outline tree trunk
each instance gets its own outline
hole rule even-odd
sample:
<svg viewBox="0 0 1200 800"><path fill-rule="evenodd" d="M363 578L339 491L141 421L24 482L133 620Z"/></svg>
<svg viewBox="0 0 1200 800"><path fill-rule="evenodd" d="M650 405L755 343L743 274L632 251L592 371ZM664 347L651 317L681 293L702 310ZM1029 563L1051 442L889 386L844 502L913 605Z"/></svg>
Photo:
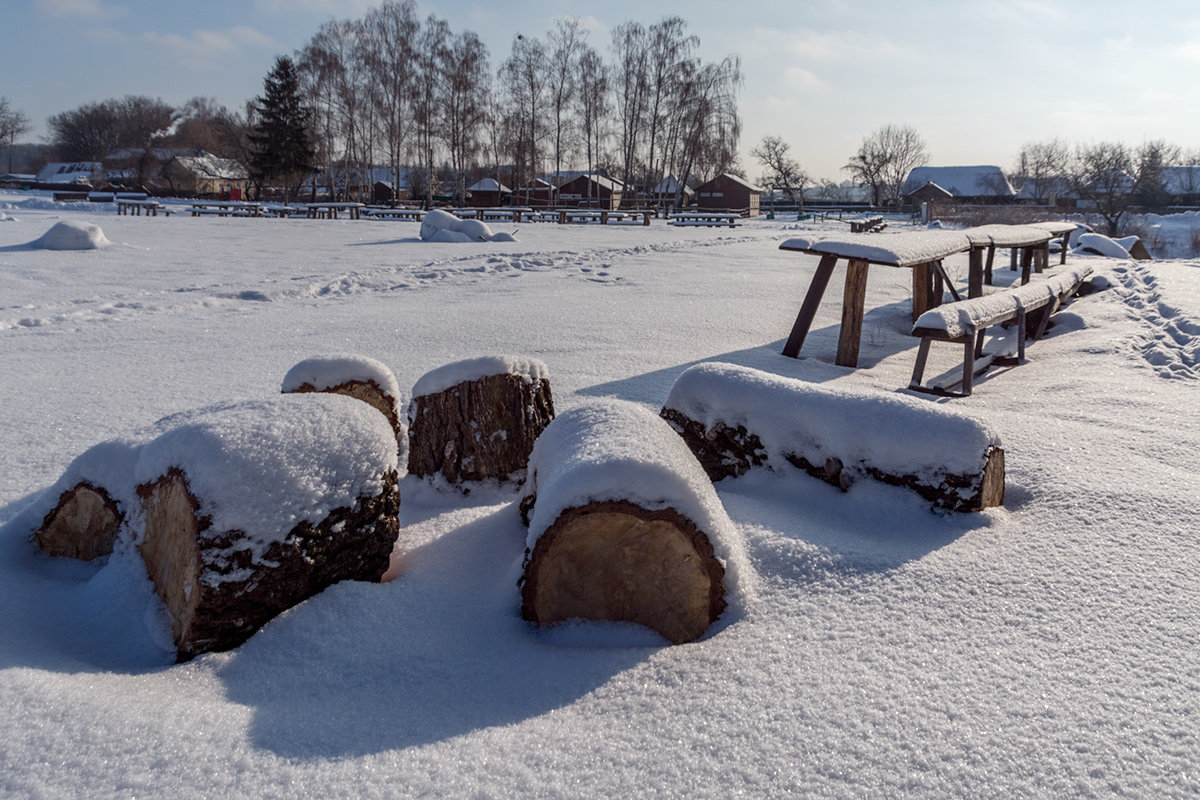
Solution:
<svg viewBox="0 0 1200 800"><path fill-rule="evenodd" d="M650 510L626 501L593 502L565 510L540 537L527 559L522 584L522 612L525 619L544 624L576 618L637 623L652 628L674 644L691 641L702 635L725 608L723 584L724 571L706 535L674 509Z"/></svg>
<svg viewBox="0 0 1200 800"><path fill-rule="evenodd" d="M321 390L324 392L345 395L366 403L381 412L387 419L398 439L405 433L397 411L397 399L392 397L374 380L349 380ZM313 384L306 382L295 389L294 393L308 393L317 391Z"/></svg>
<svg viewBox="0 0 1200 800"><path fill-rule="evenodd" d="M111 554L122 522L122 516L116 504L103 489L84 482L61 494L55 507L46 516L35 534L35 540L42 551L52 556L91 560L99 556Z"/></svg>
<svg viewBox="0 0 1200 800"><path fill-rule="evenodd" d="M273 617L340 580L378 581L387 569L398 531L397 514L400 502L397 472L384 474L380 495L359 498L352 507L337 508L315 526L305 521L295 526L283 540L272 543L261 557L255 560L243 530L220 531L211 529L211 519L199 514L200 502L193 495L184 472L174 468L155 481L138 486L147 525L140 550L155 589L169 611L178 661L185 661L204 652L230 649L239 645Z"/></svg>

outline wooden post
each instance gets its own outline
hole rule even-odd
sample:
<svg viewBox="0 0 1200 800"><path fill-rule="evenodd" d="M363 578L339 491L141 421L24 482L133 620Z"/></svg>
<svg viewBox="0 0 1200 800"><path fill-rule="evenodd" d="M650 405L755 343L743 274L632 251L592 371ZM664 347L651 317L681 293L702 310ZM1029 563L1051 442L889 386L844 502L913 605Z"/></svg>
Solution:
<svg viewBox="0 0 1200 800"><path fill-rule="evenodd" d="M838 366L856 367L859 352L869 265L866 261L851 259L848 264L844 288L842 316L837 355L835 362Z"/></svg>
<svg viewBox="0 0 1200 800"><path fill-rule="evenodd" d="M972 247L969 252L968 298L972 298L982 296L982 290L984 278L983 251L981 247Z"/></svg>
<svg viewBox="0 0 1200 800"><path fill-rule="evenodd" d="M602 225L608 225L609 213L607 210L601 210L600 215L600 221Z"/></svg>
<svg viewBox="0 0 1200 800"><path fill-rule="evenodd" d="M1066 263L1067 251L1069 244L1070 232L1062 234L1062 238L1060 252L1060 266Z"/></svg>
<svg viewBox="0 0 1200 800"><path fill-rule="evenodd" d="M796 358L804 342L831 276L837 260L836 255L823 255L815 272L813 278L795 322L783 349L782 354L787 357Z"/></svg>
<svg viewBox="0 0 1200 800"><path fill-rule="evenodd" d="M921 263L912 266L913 276L913 290L912 319L914 323L924 312L937 305L932 298L931 264L927 263Z"/></svg>
<svg viewBox="0 0 1200 800"><path fill-rule="evenodd" d="M1020 248L1021 252L1021 284L1024 285L1029 282L1035 247Z"/></svg>
<svg viewBox="0 0 1200 800"><path fill-rule="evenodd" d="M996 247L994 244L988 246L986 261L984 269L984 281L987 285L991 285L993 281L993 266Z"/></svg>

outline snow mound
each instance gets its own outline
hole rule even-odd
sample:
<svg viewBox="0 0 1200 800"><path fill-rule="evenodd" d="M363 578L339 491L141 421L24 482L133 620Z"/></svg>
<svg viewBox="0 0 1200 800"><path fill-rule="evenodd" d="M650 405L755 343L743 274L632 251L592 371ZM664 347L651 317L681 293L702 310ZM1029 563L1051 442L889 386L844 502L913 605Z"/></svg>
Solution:
<svg viewBox="0 0 1200 800"><path fill-rule="evenodd" d="M981 471L988 448L1000 445L999 435L985 424L942 407L900 394L857 393L821 386L744 367L722 363L704 363L688 369L676 380L664 405L712 429L718 422L732 428L742 426L757 435L768 455L768 463L783 464L792 453L818 465L835 458L852 470L868 464L889 474L915 476L930 484L938 484L946 474L973 474Z"/></svg>
<svg viewBox="0 0 1200 800"><path fill-rule="evenodd" d="M1088 232L1079 235L1077 250L1096 254L1112 258L1125 259L1131 259L1130 251L1119 241L1101 234ZM1127 237L1136 241L1137 237Z"/></svg>
<svg viewBox="0 0 1200 800"><path fill-rule="evenodd" d="M350 354L336 354L325 356L318 356L303 360L292 367L283 378L281 389L282 393L294 393L307 383L316 391L320 392L350 381L373 382L386 394L396 400L400 396L398 384L393 372L383 363L372 358Z"/></svg>
<svg viewBox="0 0 1200 800"><path fill-rule="evenodd" d="M420 231L420 238L425 241L447 243L464 243L484 241L515 241L511 234L494 234L486 223L473 219L461 219L453 214L439 209L432 209L426 213L422 219Z"/></svg>
<svg viewBox="0 0 1200 800"><path fill-rule="evenodd" d="M398 468L395 434L383 416L363 402L337 394L288 394L267 400L235 402L186 414L177 426L170 416L160 423L170 429L142 448L132 477L139 484L155 481L174 467L183 470L200 505L199 514L210 516L215 531L242 530L256 557L260 557L273 542L280 541L300 522L318 523L336 508L352 506L359 497L377 495L382 489L382 474Z"/></svg>
<svg viewBox="0 0 1200 800"><path fill-rule="evenodd" d="M465 360L451 363L430 371L421 377L413 387L413 398L421 397L439 393L459 384L494 375L510 374L522 377L529 383L549 379L549 370L546 364L536 359L511 355L497 355Z"/></svg>
<svg viewBox="0 0 1200 800"><path fill-rule="evenodd" d="M524 495L537 494L526 542L528 552L565 510L597 501L627 500L650 510L674 508L708 536L715 553L726 569L724 584L729 608L744 613L750 576L742 541L709 479L681 437L660 417L644 407L626 401L606 400L590 402L561 414L542 432L531 453Z"/></svg>
<svg viewBox="0 0 1200 800"><path fill-rule="evenodd" d="M94 250L111 244L98 225L70 220L65 220L57 223L48 230L43 236L31 243L35 247L51 250Z"/></svg>

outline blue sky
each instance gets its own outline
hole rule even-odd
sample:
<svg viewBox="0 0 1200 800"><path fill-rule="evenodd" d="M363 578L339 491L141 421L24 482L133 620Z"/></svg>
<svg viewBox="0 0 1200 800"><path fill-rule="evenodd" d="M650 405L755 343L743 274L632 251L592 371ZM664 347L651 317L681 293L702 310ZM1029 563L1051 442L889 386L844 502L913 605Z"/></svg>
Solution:
<svg viewBox="0 0 1200 800"><path fill-rule="evenodd" d="M717 60L732 52L741 56L746 80L741 106L744 122L743 153L766 134L783 135L802 165L816 177L844 178L839 170L866 134L886 123L912 124L927 140L934 164L1012 163L1022 142L1060 136L1072 142L1163 138L1189 149L1200 149L1200 4L1193 2L1108 2L989 0L883 2L856 0L656 3L611 0L601 3L570 0L477 3L453 0L420 7L449 21L453 31L474 30L488 44L493 69L508 55L515 34L544 36L556 16L576 16L585 21L593 46L606 50L611 27L630 19L650 24L664 16L678 13L700 39L703 58ZM9 0L0 14L5 43L0 49L0 93L32 118L35 138L45 135L45 117L88 101L144 93L177 104L199 94L235 107L257 94L276 55L300 49L327 18L358 17L374 3L369 0ZM742 163L755 178L760 168L746 155Z"/></svg>

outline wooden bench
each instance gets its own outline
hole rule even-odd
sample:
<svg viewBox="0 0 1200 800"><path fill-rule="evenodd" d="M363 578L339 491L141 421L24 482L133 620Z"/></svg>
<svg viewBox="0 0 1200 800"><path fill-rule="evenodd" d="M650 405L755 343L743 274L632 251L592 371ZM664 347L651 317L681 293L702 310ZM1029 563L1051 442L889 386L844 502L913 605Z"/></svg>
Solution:
<svg viewBox="0 0 1200 800"><path fill-rule="evenodd" d="M85 191L81 192L77 191L53 191L53 198L55 202L74 202L87 201L89 198L89 193Z"/></svg>
<svg viewBox="0 0 1200 800"><path fill-rule="evenodd" d="M166 206L154 200L142 199L116 199L116 206L118 215L131 215L140 216L144 214L148 216L157 216L160 210L164 216L169 216L170 212Z"/></svg>
<svg viewBox="0 0 1200 800"><path fill-rule="evenodd" d="M193 217L209 215L224 217L228 216L249 217L259 217L262 213L262 207L256 203L247 203L239 201L194 201L190 204L189 212Z"/></svg>
<svg viewBox="0 0 1200 800"><path fill-rule="evenodd" d="M1025 361L1025 338L1036 340L1044 334L1051 316L1080 286L1092 272L1092 267L1085 265L1048 272L1043 279L990 294L943 305L928 310L916 320L911 334L922 337L909 389L945 396L969 396L972 392L974 375L993 363L1015 365ZM942 386L923 386L922 381L932 341L941 341L961 344L964 349L962 372L960 393L952 393ZM989 326L1015 322L1017 326L1017 357L983 353L984 337Z"/></svg>
<svg viewBox="0 0 1200 800"><path fill-rule="evenodd" d="M882 217L875 217L867 219L850 221L850 229L852 233L859 233L875 231L882 231L886 226Z"/></svg>
<svg viewBox="0 0 1200 800"><path fill-rule="evenodd" d="M699 226L716 227L736 227L737 223L741 216L735 213L722 213L686 212L672 215L669 220L669 224L679 227L695 227Z"/></svg>
<svg viewBox="0 0 1200 800"><path fill-rule="evenodd" d="M407 208L382 208L368 207L361 210L362 215L370 218L399 220L421 222L425 212L419 209Z"/></svg>

